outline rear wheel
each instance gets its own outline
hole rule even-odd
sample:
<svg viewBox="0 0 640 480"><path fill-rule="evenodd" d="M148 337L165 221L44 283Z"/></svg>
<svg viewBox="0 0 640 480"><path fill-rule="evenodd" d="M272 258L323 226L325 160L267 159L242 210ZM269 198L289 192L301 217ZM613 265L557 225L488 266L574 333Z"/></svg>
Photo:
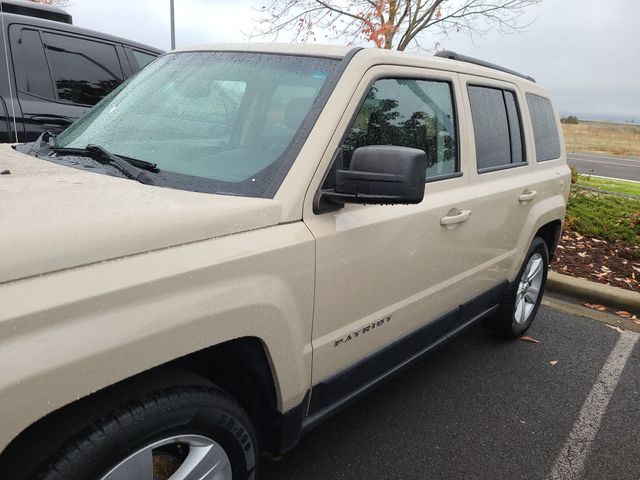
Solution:
<svg viewBox="0 0 640 480"><path fill-rule="evenodd" d="M542 238L536 237L533 241L517 277L508 290L503 298L499 309L496 314L485 321L486 327L491 331L505 338L515 338L524 334L531 325L539 308L542 299L548 271L549 258L548 247Z"/></svg>
<svg viewBox="0 0 640 480"><path fill-rule="evenodd" d="M257 463L257 447L256 436L248 416L236 402L224 392L216 388L198 387L174 387L151 393L137 400L123 405L91 420L80 434L68 440L60 451L46 462L35 476L39 480L246 480L255 478Z"/></svg>

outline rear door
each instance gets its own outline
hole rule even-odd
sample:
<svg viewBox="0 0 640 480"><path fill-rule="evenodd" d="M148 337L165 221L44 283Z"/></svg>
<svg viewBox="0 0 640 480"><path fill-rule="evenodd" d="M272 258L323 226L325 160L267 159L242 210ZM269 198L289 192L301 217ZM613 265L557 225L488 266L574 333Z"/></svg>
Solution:
<svg viewBox="0 0 640 480"><path fill-rule="evenodd" d="M55 133L62 130L72 122L86 113L94 105L123 81L124 75L114 44L65 33L50 31L43 31L19 25L12 25L10 29L11 44L18 89L18 97L23 112L27 141L35 140L45 129Z"/></svg>
<svg viewBox="0 0 640 480"><path fill-rule="evenodd" d="M357 90L333 138L327 155L346 168L355 149L361 146L381 144L413 147L427 151L428 161L426 194L422 204L392 206L348 205L337 211L314 211L307 198L303 218L316 239L317 276L313 334L313 387L310 408L310 415L322 413L344 398L358 391L421 351L460 323L459 306L470 299L476 292L469 291L469 272L475 268L474 233L469 227L467 212L471 207L464 194L469 185L469 172L461 161L460 148L466 141L466 125L461 124L458 112L462 110L457 74L406 67L379 66L369 70ZM332 188L330 170L318 172L319 178L327 177L321 188Z"/></svg>
<svg viewBox="0 0 640 480"><path fill-rule="evenodd" d="M470 195L473 206L474 224L474 236L477 254L476 262L481 267L475 275L476 288L482 289L500 281L512 280L523 257L521 237L528 237L532 234L527 227L527 217L538 201L538 191L532 183L534 173L531 157L531 148L523 127L522 114L525 110L524 100L517 85L484 78L462 75L461 79L464 86L462 94L465 98L465 108L472 121L470 147L473 151L475 159L470 172Z"/></svg>

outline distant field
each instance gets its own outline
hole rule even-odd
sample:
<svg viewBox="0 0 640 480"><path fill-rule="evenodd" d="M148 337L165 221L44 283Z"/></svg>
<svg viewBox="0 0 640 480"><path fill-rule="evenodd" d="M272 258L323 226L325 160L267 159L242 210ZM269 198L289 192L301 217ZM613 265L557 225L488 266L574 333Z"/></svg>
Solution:
<svg viewBox="0 0 640 480"><path fill-rule="evenodd" d="M611 156L632 157L640 157L640 125L630 125L601 122L581 121L578 125L570 124L562 124L568 153L579 152L587 152L600 153Z"/></svg>

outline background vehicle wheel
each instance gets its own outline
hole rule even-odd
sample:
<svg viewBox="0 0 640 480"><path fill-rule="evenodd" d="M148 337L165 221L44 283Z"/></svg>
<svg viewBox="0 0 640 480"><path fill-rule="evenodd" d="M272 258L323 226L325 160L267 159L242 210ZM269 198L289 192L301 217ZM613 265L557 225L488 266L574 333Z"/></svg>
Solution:
<svg viewBox="0 0 640 480"><path fill-rule="evenodd" d="M255 479L258 449L255 433L248 416L234 400L221 390L207 387L176 387L153 392L137 400L123 405L91 421L81 434L67 441L63 448L46 463L34 478L41 480L239 480Z"/></svg>
<svg viewBox="0 0 640 480"><path fill-rule="evenodd" d="M532 323L539 308L544 291L548 271L549 259L548 247L542 238L535 237L531 245L516 279L509 288L502 300L500 308L496 314L485 321L485 326L494 333L505 338L515 338L524 334Z"/></svg>

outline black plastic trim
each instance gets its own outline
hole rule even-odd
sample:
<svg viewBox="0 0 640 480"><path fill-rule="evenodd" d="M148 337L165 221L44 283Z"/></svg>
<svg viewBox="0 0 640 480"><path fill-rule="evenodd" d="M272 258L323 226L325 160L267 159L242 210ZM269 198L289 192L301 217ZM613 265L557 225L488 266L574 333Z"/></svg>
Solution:
<svg viewBox="0 0 640 480"><path fill-rule="evenodd" d="M479 174L494 172L514 168L525 166L529 165L529 163L525 161L526 162L521 162L494 166L476 169Z"/></svg>
<svg viewBox="0 0 640 480"><path fill-rule="evenodd" d="M361 360L343 371L313 386L308 417L304 420L303 429L304 433L321 423L322 421L415 362L446 341L475 323L495 312L499 307L500 300L510 285L506 280L487 291L475 297L434 321L430 322L419 329Z"/></svg>
<svg viewBox="0 0 640 480"><path fill-rule="evenodd" d="M461 171L445 174L429 177L427 177L426 182L426 183L430 183L438 181L446 180L456 178L462 177L464 172Z"/></svg>
<svg viewBox="0 0 640 480"><path fill-rule="evenodd" d="M480 59L456 53L455 51L444 50L436 53L434 56L473 64L497 70L520 77L535 83L535 79L532 77L498 65Z"/></svg>
<svg viewBox="0 0 640 480"><path fill-rule="evenodd" d="M516 163L510 163L506 165L497 165L493 167L478 168L478 173L485 173L498 172L501 170L508 170L511 168L523 167L530 164L528 162L520 162Z"/></svg>
<svg viewBox="0 0 640 480"><path fill-rule="evenodd" d="M274 428L270 429L271 435L267 444L262 446L266 452L276 455L281 455L295 447L298 443L302 435L302 429L307 411L310 397L310 391L309 389L301 403L284 413L279 413L274 420Z"/></svg>

